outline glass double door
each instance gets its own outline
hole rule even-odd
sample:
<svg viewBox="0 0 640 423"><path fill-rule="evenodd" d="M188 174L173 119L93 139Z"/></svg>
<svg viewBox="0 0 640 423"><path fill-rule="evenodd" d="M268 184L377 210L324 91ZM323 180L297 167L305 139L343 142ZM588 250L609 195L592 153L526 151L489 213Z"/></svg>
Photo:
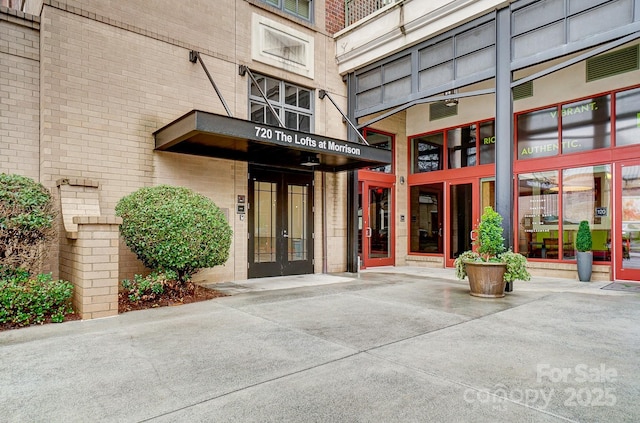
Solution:
<svg viewBox="0 0 640 423"><path fill-rule="evenodd" d="M248 278L290 275L313 273L313 172L295 172L253 167L250 169L248 197L249 202L248 217L249 236L248 249Z"/></svg>
<svg viewBox="0 0 640 423"><path fill-rule="evenodd" d="M358 218L358 235L359 242L358 251L362 268L377 266L394 265L394 246L392 197L393 183L363 181L360 184Z"/></svg>

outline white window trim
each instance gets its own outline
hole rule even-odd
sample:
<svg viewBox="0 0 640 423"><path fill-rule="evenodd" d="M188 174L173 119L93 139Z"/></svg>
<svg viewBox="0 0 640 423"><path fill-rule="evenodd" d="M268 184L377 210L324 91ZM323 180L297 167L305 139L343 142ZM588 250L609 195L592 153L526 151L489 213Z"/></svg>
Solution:
<svg viewBox="0 0 640 423"><path fill-rule="evenodd" d="M314 78L314 37L301 32L259 15L252 14L252 43L251 54L253 60L273 66L312 79ZM292 60L288 47L294 49L297 54Z"/></svg>

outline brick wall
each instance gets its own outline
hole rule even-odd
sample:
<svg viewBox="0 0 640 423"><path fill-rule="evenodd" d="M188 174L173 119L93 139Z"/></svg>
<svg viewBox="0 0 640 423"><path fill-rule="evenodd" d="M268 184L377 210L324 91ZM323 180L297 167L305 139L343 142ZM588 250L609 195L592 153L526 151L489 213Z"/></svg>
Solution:
<svg viewBox="0 0 640 423"><path fill-rule="evenodd" d="M39 18L0 6L0 152L0 172L20 174L38 180L39 176L39 34Z"/></svg>
<svg viewBox="0 0 640 423"><path fill-rule="evenodd" d="M201 109L220 113L224 112L201 68L189 62L187 50L168 43L46 5L42 14L46 22L41 33L48 47L43 50L43 74L47 82L42 89L42 107L49 112L42 115L42 183L49 187L59 178L86 178L100 182L100 207L104 215L114 215L115 205L119 199L139 188L160 183L180 184L197 190L208 196L221 207L231 208L231 195L215 188L232 186L230 173L214 159L205 159L206 166L190 166L190 160L175 154L173 160L166 160L154 151L153 132L191 109ZM228 103L234 104L235 65L205 57ZM132 273L146 273L145 269L121 242L121 278L132 277ZM201 179L209 182L197 184ZM182 177L173 179L178 173Z"/></svg>
<svg viewBox="0 0 640 423"><path fill-rule="evenodd" d="M296 27L315 38L315 80L251 60L251 14L259 13L283 24L291 25L292 21L282 14L272 13L262 3L259 8L251 2L228 0L215 1L197 0L191 7L178 7L174 1L158 0L152 9L147 9L134 2L105 2L101 0L45 0L41 9L30 2L30 10L41 12L39 18L0 7L0 140L0 171L12 171L32 177L53 191L59 205L61 199L55 183L59 180L92 180L99 185L95 207L104 216L113 217L119 199L139 188L164 183L189 187L207 196L228 213L234 235L230 261L225 265L207 272L210 281L244 279L247 271L247 224L235 212L236 196L247 194L247 163L154 151L153 132L194 108L224 115L224 109L200 65L188 61L189 50L198 50L235 117L246 118L248 114L248 79L238 75L238 64L249 64L252 70L308 87L329 90L342 107L346 107L345 86L337 72L332 38L308 25ZM316 133L339 138L345 137L346 127L331 103L316 100ZM148 272L120 240L119 245L119 279ZM344 260L344 244L330 249L337 271ZM58 249L53 248L48 269L56 274L61 266ZM314 2L318 27L326 26L323 2ZM72 247L60 218L60 249ZM345 214L342 209L332 217L342 219L332 227L342 228ZM316 246L321 246L320 226L316 226ZM335 185L336 198L342 198L343 187ZM333 183L342 184L346 181L338 176ZM215 14L216 26L210 23Z"/></svg>
<svg viewBox="0 0 640 423"><path fill-rule="evenodd" d="M52 186L59 178L84 178L98 181L100 185L100 207L104 215L113 215L115 205L119 199L140 187L164 183L189 187L209 197L221 208L227 210L234 235L229 263L206 272L209 280L234 280L246 278L247 248L247 221L240 221L235 212L235 196L247 193L247 164L205 157L155 152L152 133L192 109L224 114L224 109L200 65L189 62L188 55L190 48L198 51L234 115L245 119L247 115L247 78L238 75L238 63L250 63L253 71L266 73L301 85L324 88L343 94L344 86L337 72L332 50L327 48L332 41L327 35L316 34L315 81L263 64L250 61L251 25L237 25L237 21L251 23L251 13L265 13L263 8L256 8L247 2L197 2L203 9L196 15L191 9L177 8L175 2L160 2L151 10L131 6L130 2L121 2L115 9L99 1L46 1L42 14L43 66L42 109L49 111L41 117L41 139L43 146L41 179L45 186ZM329 136L343 137L345 129L338 112L320 103L316 110L316 131L325 131ZM120 247L120 278L130 278L135 273L146 273L142 266L121 242ZM213 26L202 16L226 15ZM325 113L339 124L324 126ZM272 19L291 24L283 16L271 15Z"/></svg>
<svg viewBox="0 0 640 423"><path fill-rule="evenodd" d="M326 19L325 23L327 33L333 34L345 28L345 0L326 0Z"/></svg>
<svg viewBox="0 0 640 423"><path fill-rule="evenodd" d="M118 253L119 235L118 226L121 222L120 218L92 216L80 216L73 219L73 223L78 227L73 239L66 244L62 246L60 253L60 274L62 279L71 281L74 285L73 307L76 312L80 314L82 320L118 315L118 265L119 257Z"/></svg>

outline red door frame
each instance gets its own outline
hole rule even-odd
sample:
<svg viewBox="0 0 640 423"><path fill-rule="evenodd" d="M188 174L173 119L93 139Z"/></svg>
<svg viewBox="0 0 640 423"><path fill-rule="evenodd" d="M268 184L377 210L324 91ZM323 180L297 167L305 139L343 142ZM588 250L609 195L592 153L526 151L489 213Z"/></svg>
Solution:
<svg viewBox="0 0 640 423"><path fill-rule="evenodd" d="M391 140L393 155L393 161L391 164L391 173L387 173L362 169L358 171L358 181L362 204L362 227L360 239L362 249L361 262L361 268L380 266L395 265L395 230L396 226L395 213L396 194L395 189L396 176L395 171L395 148L396 138L394 134L369 128L363 128L363 135L366 139L369 133L379 134L389 136ZM368 257L369 245L369 240L365 235L366 224L368 224L369 212L369 191L370 187L389 188L390 190L389 231L388 235L389 243L389 257L382 259L371 259Z"/></svg>
<svg viewBox="0 0 640 423"><path fill-rule="evenodd" d="M471 184L472 196L471 200L472 208L471 213L472 223L472 227L475 228L480 218L480 182L481 178L477 177L473 177L471 178L464 178L446 181L445 188L445 202L446 206L444 223L444 257L445 267L453 267L455 258L451 258L451 251L452 243L450 234L452 229L451 209L452 207L451 190L451 186L456 185Z"/></svg>
<svg viewBox="0 0 640 423"><path fill-rule="evenodd" d="M361 268L380 266L387 266L395 264L395 200L394 183L386 181L361 181L362 211L362 245ZM370 226L369 218L370 214L369 192L373 189L389 189L389 197L390 201L389 210L388 242L389 248L389 253L388 257L380 258L371 258L369 255L371 245L370 243L371 239L367 234L367 230Z"/></svg>
<svg viewBox="0 0 640 423"><path fill-rule="evenodd" d="M623 249L624 242L630 242L624 239L622 223L623 219L622 212L623 208L622 199L622 169L626 166L640 166L640 158L634 160L630 160L618 162L614 164L614 204L614 215L613 228L611 236L612 256L612 272L614 280L623 280L636 281L640 280L640 268L636 269L630 268L624 269L623 267L625 256Z"/></svg>

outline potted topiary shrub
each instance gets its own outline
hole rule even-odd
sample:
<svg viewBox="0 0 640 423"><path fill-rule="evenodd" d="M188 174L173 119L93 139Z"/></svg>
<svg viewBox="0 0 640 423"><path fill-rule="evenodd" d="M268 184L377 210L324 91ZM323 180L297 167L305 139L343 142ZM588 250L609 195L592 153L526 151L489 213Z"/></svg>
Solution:
<svg viewBox="0 0 640 423"><path fill-rule="evenodd" d="M476 251L464 251L454 262L457 278L462 279L468 276L470 287L470 294L474 296L491 298L504 297L505 283L511 283L515 280L530 280L530 275L526 267L526 258L522 255L509 250L505 251L502 225L502 217L489 206L484 211L478 226L474 231L475 237L473 243Z"/></svg>
<svg viewBox="0 0 640 423"><path fill-rule="evenodd" d="M591 278L593 258L592 249L592 237L590 229L589 222L585 220L580 222L576 239L577 261L577 267L579 280L585 282L589 282Z"/></svg>

